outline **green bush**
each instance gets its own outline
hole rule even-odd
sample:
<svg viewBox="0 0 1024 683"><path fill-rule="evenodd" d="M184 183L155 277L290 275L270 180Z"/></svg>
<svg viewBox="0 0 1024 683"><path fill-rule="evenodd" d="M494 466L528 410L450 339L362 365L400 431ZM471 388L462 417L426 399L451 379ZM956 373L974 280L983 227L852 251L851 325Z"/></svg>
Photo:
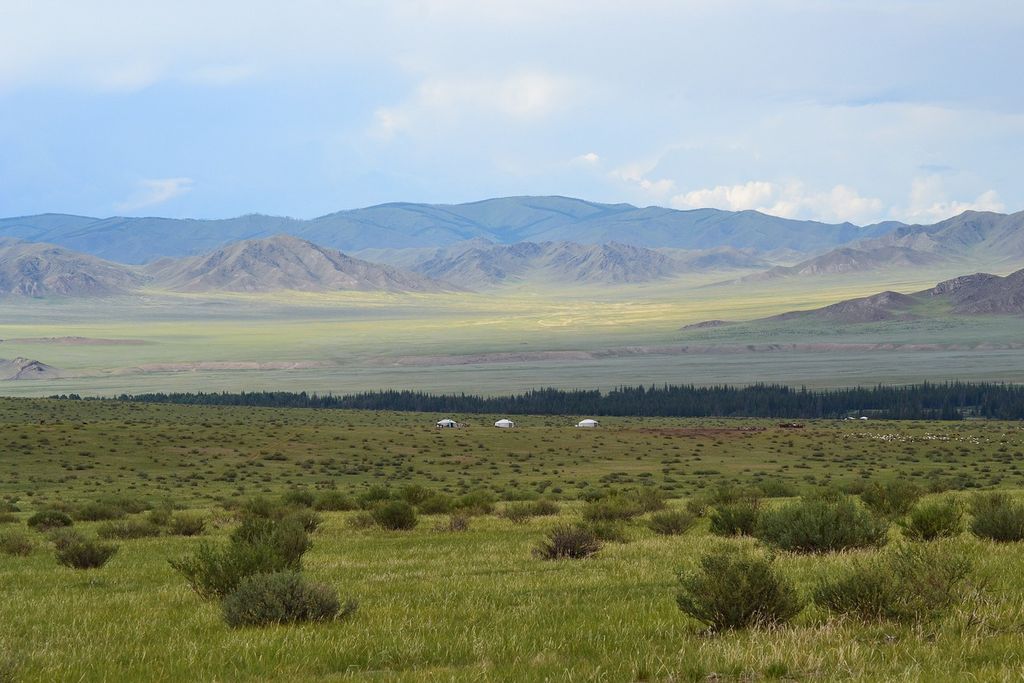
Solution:
<svg viewBox="0 0 1024 683"><path fill-rule="evenodd" d="M748 498L729 503L717 505L710 514L710 529L713 534L721 536L752 535L755 533L761 510L759 501L755 498Z"/></svg>
<svg viewBox="0 0 1024 683"><path fill-rule="evenodd" d="M182 512L173 515L170 520L167 526L167 530L168 534L176 536L194 536L201 535L205 531L206 521L201 515L193 513Z"/></svg>
<svg viewBox="0 0 1024 683"><path fill-rule="evenodd" d="M1008 494L1000 492L975 495L972 501L972 515L971 530L977 536L1000 542L1012 542L1024 540L1024 505L1016 501Z"/></svg>
<svg viewBox="0 0 1024 683"><path fill-rule="evenodd" d="M654 513L648 521L648 527L655 533L661 535L681 535L690 529L696 522L696 516L689 512L684 510L666 510Z"/></svg>
<svg viewBox="0 0 1024 683"><path fill-rule="evenodd" d="M372 510L373 521L382 528L390 530L409 530L414 529L418 521L416 512L412 505L402 500L393 500L380 504Z"/></svg>
<svg viewBox="0 0 1024 683"><path fill-rule="evenodd" d="M642 513L651 512L662 510L666 507L666 502L664 494L657 489L646 487L635 491L630 496L634 498Z"/></svg>
<svg viewBox="0 0 1024 683"><path fill-rule="evenodd" d="M856 560L836 577L820 582L814 593L815 603L831 611L870 620L881 619L909 622L933 618L962 601L967 581L971 574L972 564L963 554L935 544L907 544L868 560Z"/></svg>
<svg viewBox="0 0 1024 683"><path fill-rule="evenodd" d="M282 495L281 500L284 505L290 507L309 508L314 506L317 498L313 491L306 489L297 488L287 491Z"/></svg>
<svg viewBox="0 0 1024 683"><path fill-rule="evenodd" d="M107 539L115 538L124 540L158 536L161 532L161 528L148 520L126 519L106 522L97 529L97 535L102 538Z"/></svg>
<svg viewBox="0 0 1024 683"><path fill-rule="evenodd" d="M452 500L449 496L442 494L434 493L420 502L417 506L418 512L425 515L440 514L444 514L450 512L453 506Z"/></svg>
<svg viewBox="0 0 1024 683"><path fill-rule="evenodd" d="M756 552L748 548L727 547L706 554L700 558L698 569L681 573L676 601L679 608L686 614L718 631L787 623L802 610L804 604L792 582L778 571L771 556Z"/></svg>
<svg viewBox="0 0 1024 683"><path fill-rule="evenodd" d="M920 541L931 541L939 538L957 536L963 531L964 523L964 511L959 501L950 497L919 503L910 513L903 525L904 534L908 539Z"/></svg>
<svg viewBox="0 0 1024 683"><path fill-rule="evenodd" d="M8 512L0 512L0 524L7 524L16 523L20 520L15 514Z"/></svg>
<svg viewBox="0 0 1024 683"><path fill-rule="evenodd" d="M872 482L868 484L860 495L861 499L871 510L877 514L889 517L900 517L908 513L915 505L923 494L922 489L915 484L904 479L897 479L886 482Z"/></svg>
<svg viewBox="0 0 1024 683"><path fill-rule="evenodd" d="M69 515L63 512L55 510L44 510L34 514L28 518L27 523L28 526L38 531L46 531L61 527L67 527L72 525L73 521Z"/></svg>
<svg viewBox="0 0 1024 683"><path fill-rule="evenodd" d="M376 506L380 503L391 499L392 495L390 490L381 486L372 486L366 491L362 493L358 496L358 503L360 508L369 510Z"/></svg>
<svg viewBox="0 0 1024 683"><path fill-rule="evenodd" d="M783 550L812 553L836 551L864 547L885 545L887 538L888 522L875 517L846 495L827 494L794 502L781 507L762 511L755 530L755 535L760 539Z"/></svg>
<svg viewBox="0 0 1024 683"><path fill-rule="evenodd" d="M538 543L533 552L536 557L547 560L566 559L580 559L588 557L599 551L601 547L601 543L590 529L583 526L559 525L550 531L545 539Z"/></svg>
<svg viewBox="0 0 1024 683"><path fill-rule="evenodd" d="M302 527L293 520L274 520L258 518L249 518L233 531L227 544L217 545L207 542L201 542L192 555L170 562L171 566L185 577L191 587L200 595L208 598L225 596L234 590L243 578L256 574L301 570L301 558L310 546L308 536Z"/></svg>
<svg viewBox="0 0 1024 683"><path fill-rule="evenodd" d="M315 510L322 511L348 511L356 509L358 507L355 501L340 491L322 491L318 496L313 506Z"/></svg>
<svg viewBox="0 0 1024 683"><path fill-rule="evenodd" d="M59 536L55 539L56 558L59 564L77 569L88 569L102 567L117 551L117 545L105 544L76 533L67 533Z"/></svg>
<svg viewBox="0 0 1024 683"><path fill-rule="evenodd" d="M549 516L558 515L560 508L556 503L546 500L538 500L534 501L520 501L506 504L499 515L516 523L521 523L531 518L541 516Z"/></svg>
<svg viewBox="0 0 1024 683"><path fill-rule="evenodd" d="M358 607L354 600L347 600L343 607L335 590L325 585L309 582L298 572L278 572L266 574L257 574L244 578L234 590L224 598L222 609L225 622L231 627L259 626L324 621L347 617L353 614Z"/></svg>
<svg viewBox="0 0 1024 683"><path fill-rule="evenodd" d="M20 530L11 530L0 535L0 552L13 556L26 556L31 554L35 547L35 543L28 533Z"/></svg>
<svg viewBox="0 0 1024 683"><path fill-rule="evenodd" d="M400 489L398 497L413 506L417 506L432 495L432 492L424 486L417 484L409 484Z"/></svg>
<svg viewBox="0 0 1024 683"><path fill-rule="evenodd" d="M124 517L128 514L124 509L110 502L97 501L93 501L84 504L74 510L72 514L73 519L77 521L101 521L119 519Z"/></svg>
<svg viewBox="0 0 1024 683"><path fill-rule="evenodd" d="M167 526L170 522L172 517L173 511L170 506L160 506L149 511L146 517L150 523L160 527Z"/></svg>
<svg viewBox="0 0 1024 683"><path fill-rule="evenodd" d="M461 496L454 501L453 509L463 512L470 515L480 515L493 514L497 497L493 492L485 490L479 490Z"/></svg>
<svg viewBox="0 0 1024 683"><path fill-rule="evenodd" d="M285 515L283 519L293 521L297 523L308 533L313 533L318 529L324 519L319 513L309 508L299 508L293 510Z"/></svg>
<svg viewBox="0 0 1024 683"><path fill-rule="evenodd" d="M631 519L643 513L643 509L634 497L622 494L616 493L589 503L583 509L582 514L585 520L592 522L603 521L618 521Z"/></svg>

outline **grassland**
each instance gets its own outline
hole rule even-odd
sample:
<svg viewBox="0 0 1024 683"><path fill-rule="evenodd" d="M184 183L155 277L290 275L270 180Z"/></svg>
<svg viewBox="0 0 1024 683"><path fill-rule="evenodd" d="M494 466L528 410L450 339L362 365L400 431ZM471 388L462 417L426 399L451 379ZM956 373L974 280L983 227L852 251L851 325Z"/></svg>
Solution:
<svg viewBox="0 0 1024 683"><path fill-rule="evenodd" d="M364 293L194 296L152 292L145 298L87 302L38 301L0 304L0 358L27 357L55 366L66 373L58 379L2 383L0 394L34 396L73 392L88 395L162 391L274 389L350 392L388 387L502 393L542 386L605 388L640 382L743 383L773 381L819 386L953 379L1024 381L1020 350L1003 348L1020 340L1019 320L1002 318L961 319L942 315L920 322L837 327L817 324L750 325L718 330L679 330L686 324L709 319L747 320L795 309L819 306L888 288L914 292L934 282L939 273L919 273L912 276L877 274L830 278L809 286L806 281L708 286L708 278L690 278L630 287L547 290L524 285L485 293L410 295ZM815 352L749 350L749 345L819 342ZM50 338L135 339L135 344L54 343ZM665 347L703 347L686 353L664 353ZM866 350L873 344L888 344L884 350Z"/></svg>
<svg viewBox="0 0 1024 683"><path fill-rule="evenodd" d="M1024 674L1019 654L1024 643L1024 548L962 535L948 542L976 558L984 589L940 621L909 625L838 618L811 606L788 627L710 635L674 606L675 571L693 566L706 548L751 541L715 539L703 522L681 537L656 537L638 521L628 528L629 543L610 543L589 560L548 562L531 557L531 548L552 524L578 517L581 491L650 485L670 496L673 508L717 482L781 482L799 489L898 478L966 498L974 487L1024 489L1024 431L1018 423L811 422L796 430L765 421L607 419L597 431L573 430L570 417L524 417L515 431L489 429L490 416L466 417L467 429L437 431L434 415L197 407L8 399L0 401L0 495L22 509L0 531L16 528L35 510L116 495L197 510L210 521L209 538L222 539L233 524L231 504L257 494L271 496L299 487L357 494L376 484L393 488L413 483L454 494L488 488L507 498L547 497L562 502L560 515L517 524L493 515L474 517L466 533L435 531L439 517L424 516L413 532L350 528L351 512L327 512L304 562L306 573L361 601L353 620L330 624L233 630L223 624L216 604L200 600L166 562L186 553L202 539L167 537L119 541L119 552L100 570L78 571L58 566L42 534L28 557L0 556L0 679L35 681L72 680L367 680L555 680L586 681L689 680L1019 680ZM820 556L779 555L778 564L804 592L866 551ZM75 523L90 533L98 523Z"/></svg>

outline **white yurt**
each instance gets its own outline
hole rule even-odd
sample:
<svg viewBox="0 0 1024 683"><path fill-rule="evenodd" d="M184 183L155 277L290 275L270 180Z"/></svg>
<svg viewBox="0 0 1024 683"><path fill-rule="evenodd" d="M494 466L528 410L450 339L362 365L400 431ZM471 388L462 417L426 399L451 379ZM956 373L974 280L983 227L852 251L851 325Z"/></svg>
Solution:
<svg viewBox="0 0 1024 683"><path fill-rule="evenodd" d="M495 422L494 425L497 428L515 428L515 423L511 420L502 418Z"/></svg>
<svg viewBox="0 0 1024 683"><path fill-rule="evenodd" d="M599 426L599 421L592 419L588 418L584 419L577 423L576 427L581 428L595 428Z"/></svg>
<svg viewBox="0 0 1024 683"><path fill-rule="evenodd" d="M446 418L446 419L439 420L436 424L436 428L456 428L459 426L457 422L451 419Z"/></svg>

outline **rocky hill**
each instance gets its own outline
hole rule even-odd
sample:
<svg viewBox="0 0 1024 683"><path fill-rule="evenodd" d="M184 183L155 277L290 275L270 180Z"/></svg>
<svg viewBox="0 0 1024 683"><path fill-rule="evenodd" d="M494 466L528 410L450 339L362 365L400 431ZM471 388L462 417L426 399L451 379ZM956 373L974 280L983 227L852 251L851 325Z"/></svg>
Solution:
<svg viewBox="0 0 1024 683"><path fill-rule="evenodd" d="M63 376L62 372L56 368L36 360L19 357L12 359L0 359L0 381L15 380L50 379L57 379Z"/></svg>
<svg viewBox="0 0 1024 683"><path fill-rule="evenodd" d="M935 315L935 308L926 304L937 301L945 302L949 314L963 316L986 315L1024 315L1024 268L1004 277L983 273L962 276L939 283L933 288L912 294L904 294L888 291L866 297L847 300L821 308L803 311L794 311L763 319L762 322L815 321L850 324L896 320L907 320Z"/></svg>
<svg viewBox="0 0 1024 683"><path fill-rule="evenodd" d="M142 285L146 278L131 267L106 261L89 255L78 253L49 244L30 243L11 239L2 239L0 243L0 297L98 297L124 294Z"/></svg>
<svg viewBox="0 0 1024 683"><path fill-rule="evenodd" d="M465 247L439 251L412 265L412 269L425 275L471 287L481 287L526 280L563 283L638 283L672 276L682 271L682 264L676 259L652 250L618 243L587 245L569 242L520 243L509 245L471 243Z"/></svg>
<svg viewBox="0 0 1024 683"><path fill-rule="evenodd" d="M1020 270L1004 277L981 273L962 277L940 283L935 287L920 294L925 296L942 299L949 302L953 313L963 315L1024 315L1024 270Z"/></svg>
<svg viewBox="0 0 1024 683"><path fill-rule="evenodd" d="M316 291L338 291L343 290L432 292L455 288L422 275L349 257L342 253L292 236L279 235L265 239L240 241L204 255L179 259L164 259L151 264L144 269L155 287L173 291L192 292L222 291L245 292L263 292L281 290Z"/></svg>

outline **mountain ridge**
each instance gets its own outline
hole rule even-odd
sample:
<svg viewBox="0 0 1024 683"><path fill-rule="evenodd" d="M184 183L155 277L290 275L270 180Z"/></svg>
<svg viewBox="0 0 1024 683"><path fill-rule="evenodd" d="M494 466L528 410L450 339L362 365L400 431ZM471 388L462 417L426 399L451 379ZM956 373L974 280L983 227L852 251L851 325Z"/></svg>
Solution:
<svg viewBox="0 0 1024 683"><path fill-rule="evenodd" d="M0 219L0 235L32 241L44 241L118 262L140 264L166 256L191 256L244 239L259 239L283 232L342 251L403 247L438 247L477 237L500 243L563 241L597 245L613 241L646 248L667 247L692 250L725 247L763 251L790 249L806 254L818 253L851 241L875 237L890 228L859 227L849 223L832 224L776 217L750 210L733 212L716 209L681 210L654 206L640 207L625 203L607 204L560 196L522 196L486 199L462 204L436 204L397 202L335 212L307 220L257 214L213 220L152 217L118 217L96 218L59 214L43 214Z"/></svg>

